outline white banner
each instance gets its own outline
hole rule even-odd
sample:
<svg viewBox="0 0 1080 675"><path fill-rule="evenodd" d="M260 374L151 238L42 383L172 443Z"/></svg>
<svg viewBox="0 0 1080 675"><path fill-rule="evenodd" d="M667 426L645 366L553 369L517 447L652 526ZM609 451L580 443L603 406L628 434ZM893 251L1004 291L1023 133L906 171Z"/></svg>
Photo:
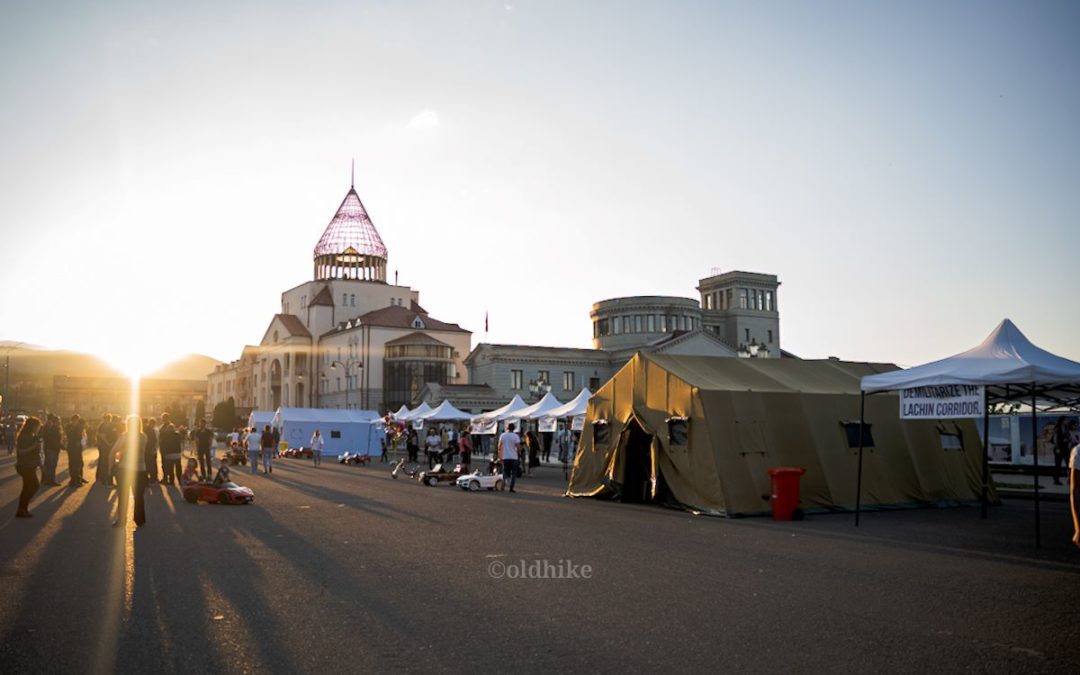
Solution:
<svg viewBox="0 0 1080 675"><path fill-rule="evenodd" d="M585 416L583 415L572 418L571 427L571 431L582 431L584 428Z"/></svg>
<svg viewBox="0 0 1080 675"><path fill-rule="evenodd" d="M538 426L538 431L542 433L545 432L555 432L557 428L557 419L553 417L544 417L539 419Z"/></svg>
<svg viewBox="0 0 1080 675"><path fill-rule="evenodd" d="M934 385L901 390L900 395L900 419L981 418L985 410L985 387L973 385Z"/></svg>
<svg viewBox="0 0 1080 675"><path fill-rule="evenodd" d="M471 434L476 435L492 435L496 434L497 428L497 423L495 420L480 419L476 420L473 420L471 424Z"/></svg>

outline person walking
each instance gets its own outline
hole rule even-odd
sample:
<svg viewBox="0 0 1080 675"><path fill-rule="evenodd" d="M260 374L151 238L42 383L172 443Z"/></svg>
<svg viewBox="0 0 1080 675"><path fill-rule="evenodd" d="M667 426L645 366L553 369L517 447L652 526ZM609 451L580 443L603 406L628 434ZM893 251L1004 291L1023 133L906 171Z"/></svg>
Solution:
<svg viewBox="0 0 1080 675"><path fill-rule="evenodd" d="M69 488L77 488L88 482L83 476L83 443L85 428L82 419L78 414L73 414L65 430L65 448L67 453L69 470Z"/></svg>
<svg viewBox="0 0 1080 675"><path fill-rule="evenodd" d="M280 427L274 426L271 433L272 441L273 457L276 458L279 456L280 444Z"/></svg>
<svg viewBox="0 0 1080 675"><path fill-rule="evenodd" d="M122 526L126 521L129 499L134 500L133 519L137 527L142 527L146 523L145 502L144 498L147 482L147 470L145 461L147 438L142 429L142 419L137 413L127 416L124 432L120 434L112 449L114 455L118 455L120 459L117 464L118 493L116 518L112 522L112 526Z"/></svg>
<svg viewBox="0 0 1080 675"><path fill-rule="evenodd" d="M526 475L531 478L533 474L533 469L540 466L540 446L539 441L535 433L530 429L525 436L525 444L528 452L527 459L527 466Z"/></svg>
<svg viewBox="0 0 1080 675"><path fill-rule="evenodd" d="M244 439L244 443L247 450L249 462L252 474L257 474L258 470L260 448L261 446L261 435L254 426L248 429Z"/></svg>
<svg viewBox="0 0 1080 675"><path fill-rule="evenodd" d="M458 445L461 458L461 474L469 473L471 466L471 457L473 448L470 431L466 429L461 432Z"/></svg>
<svg viewBox="0 0 1080 675"><path fill-rule="evenodd" d="M146 448L145 452L146 474L147 484L158 483L158 449L159 445L157 427L157 422L155 418L151 417L144 421L144 433L146 436Z"/></svg>
<svg viewBox="0 0 1080 675"><path fill-rule="evenodd" d="M319 429L316 429L310 441L310 445L312 452L313 465L318 468L321 464L321 459L324 446L324 439Z"/></svg>
<svg viewBox="0 0 1080 675"><path fill-rule="evenodd" d="M1075 546L1080 547L1080 442L1071 449L1068 466L1069 472L1069 497L1070 507L1074 528L1074 534L1072 540Z"/></svg>
<svg viewBox="0 0 1080 675"><path fill-rule="evenodd" d="M29 510L29 503L39 487L37 471L41 463L41 422L38 418L31 416L25 419L18 432L16 439L16 471L21 476L23 483L19 496L16 517L21 518L33 517Z"/></svg>
<svg viewBox="0 0 1080 675"><path fill-rule="evenodd" d="M49 486L57 486L61 485L56 481L56 470L60 453L63 443L63 431L59 417L52 413L47 413L45 426L42 430L42 438L44 453L44 463L42 467L42 485Z"/></svg>
<svg viewBox="0 0 1080 675"><path fill-rule="evenodd" d="M514 423L508 423L506 431L498 438L497 451L503 467L503 479L510 492L515 492L516 478L518 471L520 440L518 435L514 433L515 427Z"/></svg>
<svg viewBox="0 0 1080 675"><path fill-rule="evenodd" d="M162 457L162 461L164 473L163 483L171 485L175 483L179 486L182 473L181 461L182 457L182 439L179 432L172 422L168 413L162 413L161 418L161 425L158 434L158 443Z"/></svg>
<svg viewBox="0 0 1080 675"><path fill-rule="evenodd" d="M1063 465L1068 469L1068 465L1070 448L1070 435L1068 427L1068 418L1059 415L1056 422L1051 435L1051 441L1053 446L1054 466L1053 481L1055 485L1060 485L1061 469Z"/></svg>
<svg viewBox="0 0 1080 675"><path fill-rule="evenodd" d="M273 439L273 434L270 425L265 425L261 435L260 443L261 449L263 468L264 474L268 474L272 473L272 463L274 450Z"/></svg>

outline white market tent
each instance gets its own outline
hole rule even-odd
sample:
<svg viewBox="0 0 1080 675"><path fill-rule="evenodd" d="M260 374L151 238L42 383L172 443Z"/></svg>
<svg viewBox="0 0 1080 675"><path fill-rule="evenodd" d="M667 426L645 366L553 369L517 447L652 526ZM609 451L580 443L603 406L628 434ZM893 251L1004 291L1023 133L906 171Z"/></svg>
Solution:
<svg viewBox="0 0 1080 675"><path fill-rule="evenodd" d="M403 403L397 412L392 413L393 418L396 420L404 420L410 412L409 408Z"/></svg>
<svg viewBox="0 0 1080 675"><path fill-rule="evenodd" d="M346 452L376 456L381 455L380 436L383 432L383 421L376 411L307 408L283 408L276 412L271 425L281 427L281 437L291 448L310 447L310 440L317 428L325 441L324 454L331 456Z"/></svg>
<svg viewBox="0 0 1080 675"><path fill-rule="evenodd" d="M529 406L516 394L509 403L495 410L478 415L474 419L501 421L505 419L512 419L517 417L516 412Z"/></svg>
<svg viewBox="0 0 1080 675"><path fill-rule="evenodd" d="M461 411L452 405L448 400L444 400L441 404L431 411L418 417L426 422L453 421L465 421L471 419L472 414Z"/></svg>
<svg viewBox="0 0 1080 675"><path fill-rule="evenodd" d="M586 414L588 401L592 394L587 388L583 388L579 394L573 399L565 404L551 410L547 411L546 416L560 418L575 417Z"/></svg>
<svg viewBox="0 0 1080 675"><path fill-rule="evenodd" d="M986 517L988 473L989 412L992 405L1009 401L1027 402L1031 408L1033 448L1037 447L1037 429L1034 418L1040 408L1045 411L1080 408L1080 363L1053 354L1033 345L1009 319L1004 319L980 345L957 355L908 369L867 376L861 379L862 399L858 478L861 491L862 461L862 429L865 422L865 396L872 393L938 385L973 385L986 387L986 407L984 411L983 444L983 517ZM1039 522L1038 456L1036 451L1033 456L1034 464L1036 531L1036 545L1040 545ZM858 523L859 501L857 493L856 510L856 526Z"/></svg>
<svg viewBox="0 0 1080 675"><path fill-rule="evenodd" d="M516 412L515 417L522 419L538 419L544 417L550 417L550 411L563 406L562 402L548 391L539 401L527 407Z"/></svg>
<svg viewBox="0 0 1080 675"><path fill-rule="evenodd" d="M248 420L248 427L257 429L261 432L265 425L273 425L275 413L274 411L263 411L255 410L250 413Z"/></svg>
<svg viewBox="0 0 1080 675"><path fill-rule="evenodd" d="M433 410L426 402L422 402L418 407L399 416L395 413L395 419L399 421L414 421Z"/></svg>

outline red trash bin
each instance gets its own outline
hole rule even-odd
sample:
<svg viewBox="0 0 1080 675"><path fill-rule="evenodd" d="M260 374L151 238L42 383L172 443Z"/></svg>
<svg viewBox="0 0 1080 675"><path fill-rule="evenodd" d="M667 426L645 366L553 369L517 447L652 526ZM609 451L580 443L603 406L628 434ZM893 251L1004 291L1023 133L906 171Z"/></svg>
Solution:
<svg viewBox="0 0 1080 675"><path fill-rule="evenodd" d="M802 511L798 507L800 498L799 493L800 478L805 473L805 469L796 467L772 467L767 470L771 478L771 502L773 519L785 521L802 519Z"/></svg>

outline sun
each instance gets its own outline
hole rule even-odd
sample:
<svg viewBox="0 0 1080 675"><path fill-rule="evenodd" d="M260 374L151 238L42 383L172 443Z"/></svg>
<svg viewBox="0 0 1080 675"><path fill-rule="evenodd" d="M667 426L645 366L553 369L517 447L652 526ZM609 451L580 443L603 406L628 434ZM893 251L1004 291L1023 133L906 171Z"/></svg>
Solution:
<svg viewBox="0 0 1080 675"><path fill-rule="evenodd" d="M144 346L130 345L117 346L115 350L100 354L101 358L133 380L138 380L162 366L168 361L168 357L151 348Z"/></svg>

